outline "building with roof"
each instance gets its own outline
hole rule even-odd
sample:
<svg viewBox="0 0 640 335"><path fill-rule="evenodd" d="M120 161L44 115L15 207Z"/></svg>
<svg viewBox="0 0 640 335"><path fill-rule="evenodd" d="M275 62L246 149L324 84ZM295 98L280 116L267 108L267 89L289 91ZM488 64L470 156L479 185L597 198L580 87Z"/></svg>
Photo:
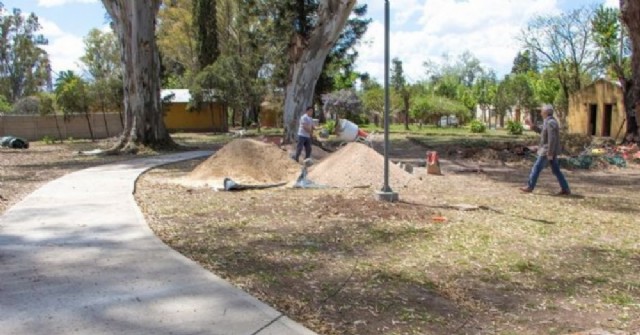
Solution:
<svg viewBox="0 0 640 335"><path fill-rule="evenodd" d="M204 102L197 110L188 110L188 105L191 100L191 96L188 89L164 89L160 91L163 102L164 116L165 127L170 131L218 132L224 132L228 131L227 115L225 105L217 101Z"/></svg>
<svg viewBox="0 0 640 335"><path fill-rule="evenodd" d="M569 99L569 107L566 120L568 132L599 137L608 137L613 138L617 141L623 140L626 130L626 115L623 94L620 84L603 78L597 80L590 85L571 95Z"/></svg>

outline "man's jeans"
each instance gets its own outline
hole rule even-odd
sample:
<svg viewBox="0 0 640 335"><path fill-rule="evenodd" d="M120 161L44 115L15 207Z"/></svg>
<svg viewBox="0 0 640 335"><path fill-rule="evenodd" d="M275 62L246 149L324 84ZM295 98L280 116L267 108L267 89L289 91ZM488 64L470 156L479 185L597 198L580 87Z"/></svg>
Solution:
<svg viewBox="0 0 640 335"><path fill-rule="evenodd" d="M554 157L550 162L547 157L548 156L542 155L543 156L538 155L537 159L531 170L528 182L528 187L533 190L535 187L539 176L541 172L546 166L548 161L549 161L553 173L556 177L563 191L570 191L568 183L565 178L560 169L558 158Z"/></svg>
<svg viewBox="0 0 640 335"><path fill-rule="evenodd" d="M299 155L300 157L303 147L305 151L305 159L310 158L312 147L312 145L311 138L302 136L298 136L298 141L296 151L294 158L297 162L299 159Z"/></svg>

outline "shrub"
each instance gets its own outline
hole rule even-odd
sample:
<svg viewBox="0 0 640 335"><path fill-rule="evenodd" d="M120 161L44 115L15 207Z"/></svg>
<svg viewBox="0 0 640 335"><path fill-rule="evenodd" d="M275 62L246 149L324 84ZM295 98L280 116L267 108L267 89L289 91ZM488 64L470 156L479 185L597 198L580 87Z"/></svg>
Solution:
<svg viewBox="0 0 640 335"><path fill-rule="evenodd" d="M336 121L332 119L330 120L329 120L325 123L324 127L330 135L335 133Z"/></svg>
<svg viewBox="0 0 640 335"><path fill-rule="evenodd" d="M472 120L470 124L470 129L472 133L482 133L486 132L486 125L480 121L478 120Z"/></svg>
<svg viewBox="0 0 640 335"><path fill-rule="evenodd" d="M520 135L524 132L524 127L522 123L517 121L508 121L507 124L506 128L507 128L509 134L514 135Z"/></svg>
<svg viewBox="0 0 640 335"><path fill-rule="evenodd" d="M52 136L46 135L42 138L42 142L43 142L48 145L50 144L54 144L55 143L55 139Z"/></svg>

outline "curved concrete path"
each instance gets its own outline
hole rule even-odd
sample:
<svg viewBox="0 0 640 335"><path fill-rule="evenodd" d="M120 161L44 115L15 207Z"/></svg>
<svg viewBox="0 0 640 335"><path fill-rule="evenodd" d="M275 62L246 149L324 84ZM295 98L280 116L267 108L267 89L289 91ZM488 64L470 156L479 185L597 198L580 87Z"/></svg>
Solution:
<svg viewBox="0 0 640 335"><path fill-rule="evenodd" d="M163 244L148 227L132 195L136 178L144 171L155 166L211 154L203 151L177 154L106 165L72 173L45 185L8 210L0 219L0 334L7 334L242 334L315 334L275 310L229 284Z"/></svg>

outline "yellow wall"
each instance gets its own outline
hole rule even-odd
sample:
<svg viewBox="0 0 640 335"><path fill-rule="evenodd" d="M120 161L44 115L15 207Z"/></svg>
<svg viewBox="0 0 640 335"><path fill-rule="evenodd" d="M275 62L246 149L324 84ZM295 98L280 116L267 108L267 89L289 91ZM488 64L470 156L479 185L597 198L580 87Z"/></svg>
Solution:
<svg viewBox="0 0 640 335"><path fill-rule="evenodd" d="M208 104L204 104L201 111L188 112L186 109L187 103L170 103L164 117L165 124L168 130L173 131L181 130L184 131L211 131L218 132L227 131L226 113L222 104L218 103L213 103L210 110Z"/></svg>
<svg viewBox="0 0 640 335"><path fill-rule="evenodd" d="M602 136L604 123L605 109L605 105L612 104L611 137L621 141L625 133L625 129L620 130L625 121L625 114L622 93L620 87L606 80L600 80L572 95L569 100L569 112L567 117L568 129L570 133L586 134L590 136L590 106L594 103L597 107L597 116L595 122L595 136Z"/></svg>
<svg viewBox="0 0 640 335"><path fill-rule="evenodd" d="M278 117L279 116L276 107L265 106L261 106L260 123L262 127L272 127L272 128L280 126L281 122L279 122Z"/></svg>

